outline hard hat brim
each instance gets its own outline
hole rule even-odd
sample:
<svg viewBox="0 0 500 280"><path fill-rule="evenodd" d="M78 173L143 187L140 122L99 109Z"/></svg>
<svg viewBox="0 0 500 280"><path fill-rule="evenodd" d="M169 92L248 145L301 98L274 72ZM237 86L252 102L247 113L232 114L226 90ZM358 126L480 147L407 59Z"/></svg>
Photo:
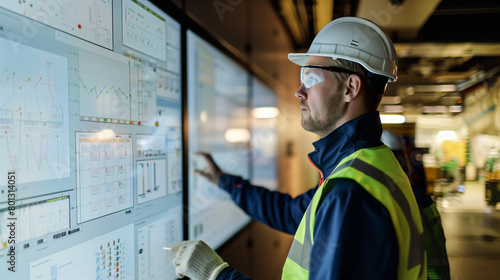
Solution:
<svg viewBox="0 0 500 280"><path fill-rule="evenodd" d="M353 57L336 54L314 53L288 53L288 59L292 62L300 66L305 66L310 55L311 56L329 57L333 59L338 59L338 58L347 60L355 62L360 64L364 67L369 71L373 73L387 77L389 79L388 82L394 82L398 79L396 75L388 75L377 70L372 68L363 61L357 59L353 59Z"/></svg>

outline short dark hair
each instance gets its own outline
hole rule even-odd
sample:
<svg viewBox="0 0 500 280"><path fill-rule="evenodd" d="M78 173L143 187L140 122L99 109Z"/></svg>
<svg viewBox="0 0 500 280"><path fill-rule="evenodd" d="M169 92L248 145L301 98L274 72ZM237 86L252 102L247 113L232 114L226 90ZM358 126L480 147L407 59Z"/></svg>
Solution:
<svg viewBox="0 0 500 280"><path fill-rule="evenodd" d="M364 98L366 107L376 111L381 101L383 95L385 91L388 80L387 77L376 74L370 72L360 64L355 62L343 59L332 59L333 66L341 67L355 72L360 74L358 74L365 85L366 97ZM345 81L352 74L341 72L332 72L333 75L337 82Z"/></svg>

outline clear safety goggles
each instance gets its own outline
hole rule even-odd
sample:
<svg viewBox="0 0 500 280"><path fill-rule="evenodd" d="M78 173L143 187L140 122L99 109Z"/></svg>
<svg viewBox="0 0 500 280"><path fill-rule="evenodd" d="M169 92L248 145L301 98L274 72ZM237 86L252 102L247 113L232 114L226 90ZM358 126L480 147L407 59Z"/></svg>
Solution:
<svg viewBox="0 0 500 280"><path fill-rule="evenodd" d="M302 85L303 83L306 89L308 89L315 85L316 85L324 81L323 70L334 72L340 72L360 75L353 71L339 67L329 66L306 65L301 67L300 77Z"/></svg>

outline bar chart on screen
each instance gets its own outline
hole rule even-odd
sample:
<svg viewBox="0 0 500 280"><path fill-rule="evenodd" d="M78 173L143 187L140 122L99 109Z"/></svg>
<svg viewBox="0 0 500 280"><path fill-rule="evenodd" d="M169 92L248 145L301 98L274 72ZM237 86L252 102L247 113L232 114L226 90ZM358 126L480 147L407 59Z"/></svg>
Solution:
<svg viewBox="0 0 500 280"><path fill-rule="evenodd" d="M165 159L158 159L156 160L145 160L137 162L137 184L138 204L142 203L161 197L165 196L167 193L167 179L166 172L167 168Z"/></svg>

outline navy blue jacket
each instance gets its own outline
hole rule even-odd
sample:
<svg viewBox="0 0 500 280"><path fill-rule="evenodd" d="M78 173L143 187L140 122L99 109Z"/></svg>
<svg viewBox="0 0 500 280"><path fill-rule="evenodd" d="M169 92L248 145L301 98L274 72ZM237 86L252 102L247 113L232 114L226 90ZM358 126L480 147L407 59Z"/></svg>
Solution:
<svg viewBox="0 0 500 280"><path fill-rule="evenodd" d="M348 179L340 179L320 204L316 214L314 229L314 244L312 248L309 279L397 279L398 247L395 231L388 212L383 206L355 181ZM286 194L270 191L264 188L255 186L240 177L224 174L219 181L219 186L229 192L236 204L254 219L283 232L295 234L303 215L316 191L318 186L294 198ZM325 137L313 143L315 151L309 154L310 162L320 171L322 180L327 177L343 158L362 148L376 147L383 144L380 140L382 129L378 112L371 112L354 119L344 124ZM251 279L229 266L221 272L216 279Z"/></svg>

